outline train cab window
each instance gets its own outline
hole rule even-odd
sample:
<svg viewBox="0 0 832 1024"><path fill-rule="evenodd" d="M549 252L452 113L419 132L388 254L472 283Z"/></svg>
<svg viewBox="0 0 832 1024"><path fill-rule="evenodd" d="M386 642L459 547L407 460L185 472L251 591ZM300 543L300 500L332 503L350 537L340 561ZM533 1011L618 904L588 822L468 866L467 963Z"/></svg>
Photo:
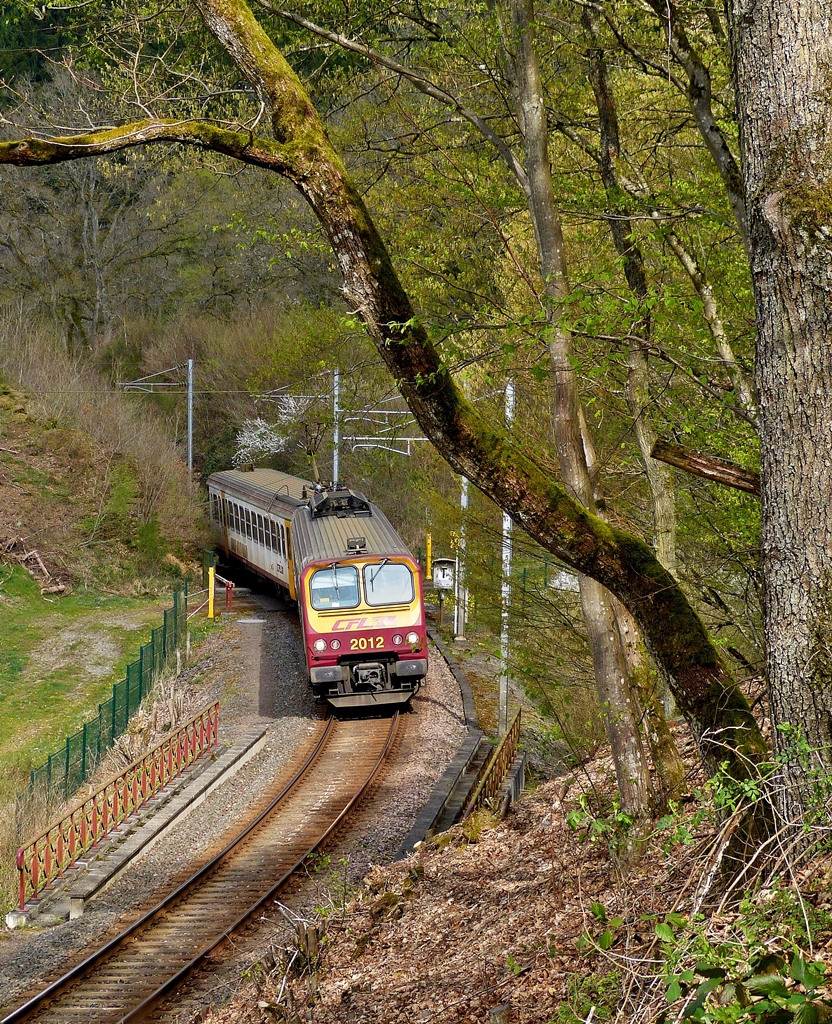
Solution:
<svg viewBox="0 0 832 1024"><path fill-rule="evenodd" d="M384 561L365 566L363 571L365 599L368 605L375 606L410 603L414 600L415 592L412 572L405 564Z"/></svg>
<svg viewBox="0 0 832 1024"><path fill-rule="evenodd" d="M309 585L312 608L319 611L343 608L355 608L359 603L358 571L354 566L334 566L319 569L312 574Z"/></svg>

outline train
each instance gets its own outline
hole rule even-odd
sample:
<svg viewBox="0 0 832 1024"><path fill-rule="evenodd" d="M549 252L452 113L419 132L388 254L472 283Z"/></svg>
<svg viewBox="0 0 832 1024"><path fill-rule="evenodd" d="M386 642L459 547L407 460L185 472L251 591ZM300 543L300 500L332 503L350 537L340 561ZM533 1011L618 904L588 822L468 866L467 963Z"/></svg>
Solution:
<svg viewBox="0 0 832 1024"><path fill-rule="evenodd" d="M216 472L208 478L211 527L216 547L272 582L297 604L302 629L308 678L314 694L336 708L407 704L419 689L427 673L428 657L423 583L420 566L380 508L359 492L340 485L325 487L279 471L257 468Z"/></svg>

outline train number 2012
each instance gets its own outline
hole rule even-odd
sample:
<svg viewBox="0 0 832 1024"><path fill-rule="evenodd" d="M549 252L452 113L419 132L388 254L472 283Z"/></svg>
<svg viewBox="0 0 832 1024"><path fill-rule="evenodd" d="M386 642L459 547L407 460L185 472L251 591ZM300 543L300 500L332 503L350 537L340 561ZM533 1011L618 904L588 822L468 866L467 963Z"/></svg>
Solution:
<svg viewBox="0 0 832 1024"><path fill-rule="evenodd" d="M370 637L365 637L355 637L350 639L350 649L353 651L357 650L380 649L384 646L384 639L382 636Z"/></svg>

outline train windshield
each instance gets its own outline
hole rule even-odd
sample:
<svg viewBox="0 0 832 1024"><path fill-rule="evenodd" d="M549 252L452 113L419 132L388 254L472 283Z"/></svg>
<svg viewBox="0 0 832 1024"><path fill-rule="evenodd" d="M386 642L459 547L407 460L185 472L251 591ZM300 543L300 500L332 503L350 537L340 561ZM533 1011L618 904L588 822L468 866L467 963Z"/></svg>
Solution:
<svg viewBox="0 0 832 1024"><path fill-rule="evenodd" d="M353 566L339 566L334 564L329 567L319 569L312 574L309 585L312 608L319 611L343 608L355 608L359 603L358 570Z"/></svg>
<svg viewBox="0 0 832 1024"><path fill-rule="evenodd" d="M365 566L363 571L365 596L368 605L375 606L410 603L415 599L413 575L406 564L384 562Z"/></svg>

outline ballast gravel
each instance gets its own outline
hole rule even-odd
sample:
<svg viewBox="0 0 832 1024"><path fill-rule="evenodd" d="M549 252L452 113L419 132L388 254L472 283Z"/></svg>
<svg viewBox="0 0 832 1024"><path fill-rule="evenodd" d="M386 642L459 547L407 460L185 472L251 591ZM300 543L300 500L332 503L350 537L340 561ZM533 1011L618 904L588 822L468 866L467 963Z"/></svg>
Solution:
<svg viewBox="0 0 832 1024"><path fill-rule="evenodd" d="M259 598L240 620L230 620L202 646L197 663L182 673L176 685L187 690L196 705L218 698L221 703L221 740L230 746L257 722L270 723L264 748L195 810L167 832L154 847L139 856L100 896L90 902L82 918L49 927L0 932L0 1015L4 1015L100 944L104 937L118 931L200 865L214 846L262 795L271 780L289 764L297 750L307 745L319 714L304 676L302 640L297 618L273 599ZM405 717L403 738L368 804L326 852L349 884L363 876L372 864L391 860L466 734L459 688L441 657L434 650L428 678ZM313 879L305 897L302 884L292 899L299 905L314 903L322 879Z"/></svg>

